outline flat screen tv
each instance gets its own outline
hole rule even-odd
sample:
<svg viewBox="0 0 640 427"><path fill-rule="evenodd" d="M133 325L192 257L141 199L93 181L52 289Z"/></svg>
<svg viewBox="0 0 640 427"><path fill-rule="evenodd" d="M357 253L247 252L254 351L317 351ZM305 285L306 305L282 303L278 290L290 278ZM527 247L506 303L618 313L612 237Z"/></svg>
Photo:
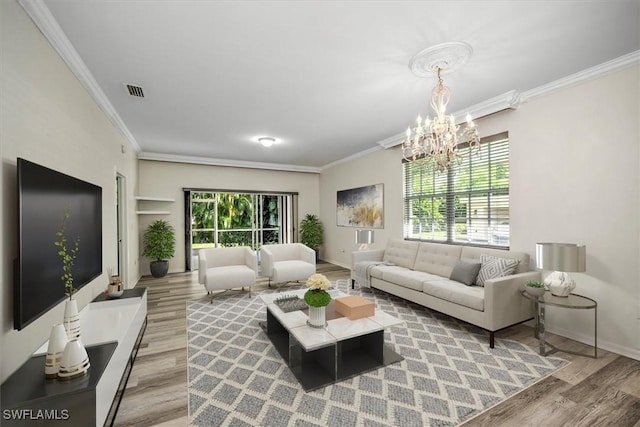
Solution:
<svg viewBox="0 0 640 427"><path fill-rule="evenodd" d="M79 239L79 247L72 271L75 289L80 289L102 273L102 188L92 184L23 159L17 158L18 186L19 254L16 262L14 288L14 328L20 330L61 302L65 297L65 288L62 279L62 260L54 243L58 238L55 233L60 229L65 214L68 210L70 216L65 223L65 234L68 249L72 248L75 239Z"/></svg>

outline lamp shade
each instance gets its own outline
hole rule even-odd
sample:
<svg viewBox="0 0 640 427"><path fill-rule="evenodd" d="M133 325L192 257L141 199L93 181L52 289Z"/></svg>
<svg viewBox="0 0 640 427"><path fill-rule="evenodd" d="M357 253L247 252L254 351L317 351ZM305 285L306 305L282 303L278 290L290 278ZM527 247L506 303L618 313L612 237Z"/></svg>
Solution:
<svg viewBox="0 0 640 427"><path fill-rule="evenodd" d="M356 230L356 243L359 244L372 244L374 241L374 234L373 230Z"/></svg>
<svg viewBox="0 0 640 427"><path fill-rule="evenodd" d="M537 268L551 271L574 272L586 272L586 245L566 243L536 243L536 264Z"/></svg>

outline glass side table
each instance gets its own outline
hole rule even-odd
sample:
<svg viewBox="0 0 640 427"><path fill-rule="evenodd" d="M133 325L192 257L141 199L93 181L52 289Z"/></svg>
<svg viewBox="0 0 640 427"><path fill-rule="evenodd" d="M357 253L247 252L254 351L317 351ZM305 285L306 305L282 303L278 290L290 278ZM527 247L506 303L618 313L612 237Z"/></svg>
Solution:
<svg viewBox="0 0 640 427"><path fill-rule="evenodd" d="M540 297L533 296L524 291L520 291L524 297L534 302L535 322L534 332L535 336L539 341L539 351L540 355L546 356L557 351L588 357L597 358L597 302L590 298L576 294L571 294L567 297L559 297L553 296L548 290ZM552 306L570 309L594 309L594 351L593 355L558 348L549 343L545 343L545 306ZM552 348L548 351L546 350L547 346Z"/></svg>

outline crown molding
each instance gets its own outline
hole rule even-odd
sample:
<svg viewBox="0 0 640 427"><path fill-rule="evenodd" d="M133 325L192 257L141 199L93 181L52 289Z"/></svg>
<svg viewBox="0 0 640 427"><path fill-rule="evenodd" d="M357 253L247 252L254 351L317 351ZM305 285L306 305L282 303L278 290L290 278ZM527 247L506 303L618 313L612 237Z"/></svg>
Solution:
<svg viewBox="0 0 640 427"><path fill-rule="evenodd" d="M383 149L392 147L393 146L388 147L380 146L375 146L368 149L338 160L325 165L320 168L321 172L337 165L348 162L354 160L358 158L364 157L375 152L379 151Z"/></svg>
<svg viewBox="0 0 640 427"><path fill-rule="evenodd" d="M534 99L548 95L556 91L566 88L616 72L632 66L640 64L640 49L617 58L559 79L522 93L525 103Z"/></svg>
<svg viewBox="0 0 640 427"><path fill-rule="evenodd" d="M138 160L146 160L203 165L242 168L270 170L309 173L321 173L321 168L315 167L301 166L285 164L268 163L234 160L203 157L178 155L149 152L138 152Z"/></svg>
<svg viewBox="0 0 640 427"><path fill-rule="evenodd" d="M18 0L19 3L45 37L67 65L71 71L78 79L112 123L122 134L136 152L141 152L140 147L134 137L116 111L77 52L64 33L46 5L43 0Z"/></svg>

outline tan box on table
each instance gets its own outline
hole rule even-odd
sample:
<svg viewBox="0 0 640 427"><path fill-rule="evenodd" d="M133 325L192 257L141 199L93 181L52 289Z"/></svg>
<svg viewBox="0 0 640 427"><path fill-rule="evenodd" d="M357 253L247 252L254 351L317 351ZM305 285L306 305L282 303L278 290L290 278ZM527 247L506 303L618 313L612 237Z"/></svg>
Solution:
<svg viewBox="0 0 640 427"><path fill-rule="evenodd" d="M353 295L351 296L343 297L335 299L335 310L339 313L351 320L372 316L375 314L375 307L374 302L359 296Z"/></svg>

